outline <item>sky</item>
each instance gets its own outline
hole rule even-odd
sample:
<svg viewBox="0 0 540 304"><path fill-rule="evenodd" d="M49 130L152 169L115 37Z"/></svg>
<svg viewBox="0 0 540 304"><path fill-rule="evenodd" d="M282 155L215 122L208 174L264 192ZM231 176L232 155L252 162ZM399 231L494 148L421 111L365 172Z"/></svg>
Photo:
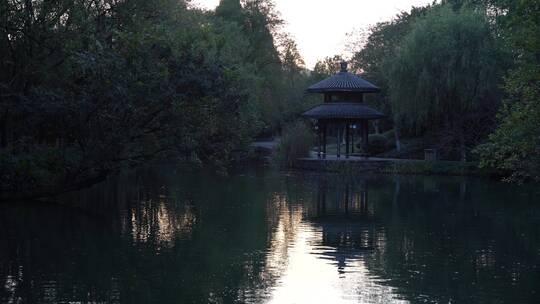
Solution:
<svg viewBox="0 0 540 304"><path fill-rule="evenodd" d="M432 0L302 0L274 0L277 8L285 22L284 31L290 33L297 43L299 50L305 61L308 68L312 68L317 61L328 56L350 54L350 47L348 43L347 35L351 33L357 35L378 22L390 20L394 16L403 11L408 11L414 6L421 6L431 3ZM213 9L219 4L219 0L192 0L207 9Z"/></svg>

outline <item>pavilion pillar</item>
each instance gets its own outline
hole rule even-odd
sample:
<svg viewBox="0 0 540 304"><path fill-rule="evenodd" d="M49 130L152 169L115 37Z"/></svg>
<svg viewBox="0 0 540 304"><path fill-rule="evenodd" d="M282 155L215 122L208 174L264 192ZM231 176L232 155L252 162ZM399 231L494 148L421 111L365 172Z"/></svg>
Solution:
<svg viewBox="0 0 540 304"><path fill-rule="evenodd" d="M336 139L337 137L336 144L336 154L337 158L340 158L341 154L341 125L338 124L337 127L337 134Z"/></svg>
<svg viewBox="0 0 540 304"><path fill-rule="evenodd" d="M346 125L346 136L346 158L349 158L350 152L350 148L349 150L350 144L350 125L348 122Z"/></svg>
<svg viewBox="0 0 540 304"><path fill-rule="evenodd" d="M327 125L325 121L322 125L323 131L323 139L322 137L323 143L323 155L322 155L324 159L326 158L327 144Z"/></svg>
<svg viewBox="0 0 540 304"><path fill-rule="evenodd" d="M354 135L356 128L357 127L353 127L352 131L351 132L351 154L354 154L355 141L354 140Z"/></svg>
<svg viewBox="0 0 540 304"><path fill-rule="evenodd" d="M320 122L320 120L317 125L318 141L318 146L317 157L320 158L322 157L322 126Z"/></svg>

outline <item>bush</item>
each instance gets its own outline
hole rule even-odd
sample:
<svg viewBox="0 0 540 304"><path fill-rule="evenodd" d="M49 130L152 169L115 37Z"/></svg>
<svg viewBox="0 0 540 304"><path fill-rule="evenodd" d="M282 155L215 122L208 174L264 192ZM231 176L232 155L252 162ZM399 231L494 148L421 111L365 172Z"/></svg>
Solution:
<svg viewBox="0 0 540 304"><path fill-rule="evenodd" d="M387 131L380 134L383 136L388 140L395 140L395 130L393 129L391 129Z"/></svg>
<svg viewBox="0 0 540 304"><path fill-rule="evenodd" d="M388 145L388 140L384 135L380 134L372 134L370 135L369 136L369 144L368 151L370 155L380 154L389 150ZM358 149L363 152L363 144L361 140L357 145Z"/></svg>
<svg viewBox="0 0 540 304"><path fill-rule="evenodd" d="M369 135L369 147L368 149L370 154L379 154L384 152L387 151L387 138L384 136L380 134L371 134L373 135Z"/></svg>
<svg viewBox="0 0 540 304"><path fill-rule="evenodd" d="M296 122L285 127L283 131L281 140L277 150L277 159L280 163L291 167L298 158L308 157L314 142L314 135L310 127L303 122Z"/></svg>

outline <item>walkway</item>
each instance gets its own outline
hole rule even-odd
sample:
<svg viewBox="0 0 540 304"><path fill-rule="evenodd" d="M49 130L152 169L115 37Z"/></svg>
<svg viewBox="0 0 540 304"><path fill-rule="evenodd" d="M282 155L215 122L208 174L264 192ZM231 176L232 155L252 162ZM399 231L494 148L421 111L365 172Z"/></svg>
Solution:
<svg viewBox="0 0 540 304"><path fill-rule="evenodd" d="M298 158L302 161L327 162L394 162L392 163L399 162L422 162L425 160L406 159L388 158L368 157L368 158L360 156L350 156L347 158L343 155L339 158L335 155L327 155L325 159L318 158L316 152L311 152L310 157L304 158Z"/></svg>

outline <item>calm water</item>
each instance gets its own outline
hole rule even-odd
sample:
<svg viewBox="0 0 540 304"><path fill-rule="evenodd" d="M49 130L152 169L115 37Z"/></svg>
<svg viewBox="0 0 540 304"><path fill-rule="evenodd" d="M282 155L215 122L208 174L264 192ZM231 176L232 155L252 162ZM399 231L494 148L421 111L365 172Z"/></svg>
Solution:
<svg viewBox="0 0 540 304"><path fill-rule="evenodd" d="M268 170L251 169L225 178L202 172L187 173L169 168L154 168L127 175L64 199L71 207L54 204L0 204L0 303L540 303L540 194L535 186L517 187L486 180L439 177L388 176L351 178L310 173L279 173Z"/></svg>

